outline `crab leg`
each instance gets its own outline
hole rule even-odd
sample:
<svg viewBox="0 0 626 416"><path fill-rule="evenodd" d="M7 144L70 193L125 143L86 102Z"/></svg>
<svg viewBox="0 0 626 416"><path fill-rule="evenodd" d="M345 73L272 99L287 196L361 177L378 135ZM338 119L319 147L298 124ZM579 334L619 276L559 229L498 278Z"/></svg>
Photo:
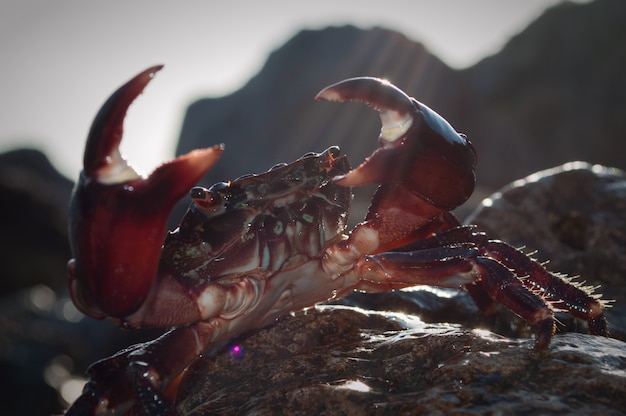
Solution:
<svg viewBox="0 0 626 416"><path fill-rule="evenodd" d="M483 253L503 264L516 275L523 279L524 286L548 300L553 308L564 310L573 316L587 321L590 334L607 336L607 323L603 311L603 302L591 293L593 288L583 286L572 281L564 279L550 272L542 265L508 244L500 241L488 240L482 236L485 241L481 244Z"/></svg>
<svg viewBox="0 0 626 416"><path fill-rule="evenodd" d="M175 328L155 340L133 346L119 352L113 356L94 363L88 370L90 381L86 384L82 394L65 415L74 416L89 414L124 414L132 409L132 414L139 415L164 416L177 414L171 401L164 392L168 386L176 380L177 376L211 344L216 333L215 323L201 322L190 326ZM176 360L166 359L175 355Z"/></svg>
<svg viewBox="0 0 626 416"><path fill-rule="evenodd" d="M506 243L487 239L483 234L474 232L471 227L457 227L427 239L400 248L396 251L367 256L358 261L352 273L356 274L360 280L357 289L373 292L397 289L421 284L452 288L466 287L479 306L487 307L490 299L502 304L536 327L535 350L540 351L546 348L554 331L553 308L562 309L588 322L590 334L606 336L606 320L602 311L602 301L598 299L586 288L572 284L549 272L542 265Z"/></svg>
<svg viewBox="0 0 626 416"><path fill-rule="evenodd" d="M550 272L541 264L507 243L497 240L489 240L483 233L475 232L472 227L465 226L454 228L439 234L434 237L412 243L395 251L412 251L444 246L451 246L471 243L477 247L480 256L491 258L498 261L515 274L526 288L537 293L549 301L553 308L565 310L573 316L587 321L589 325L589 333L596 335L607 335L607 323L602 309L603 303L598 297L592 294L593 289L562 278ZM480 300L479 287L483 286L479 280L467 287L478 305L488 308L486 302Z"/></svg>
<svg viewBox="0 0 626 416"><path fill-rule="evenodd" d="M552 308L545 300L537 296L523 284L514 273L499 262L487 257L478 255L479 251L474 247L440 247L409 252L392 252L368 256L358 262L353 272L357 274L361 280L356 289L371 292L385 291L418 285L428 285L449 288L460 288L478 281L482 284L482 288L490 297L508 308L536 327L535 349L539 351L546 348L554 331L554 321Z"/></svg>

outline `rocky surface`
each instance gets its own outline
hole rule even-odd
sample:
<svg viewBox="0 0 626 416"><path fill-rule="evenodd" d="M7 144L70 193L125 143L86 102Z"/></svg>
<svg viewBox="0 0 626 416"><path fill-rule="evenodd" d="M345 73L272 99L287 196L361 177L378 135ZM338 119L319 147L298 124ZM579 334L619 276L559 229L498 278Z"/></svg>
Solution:
<svg viewBox="0 0 626 416"><path fill-rule="evenodd" d="M473 331L449 325L428 326L408 316L372 312L337 306L327 306L287 317L271 328L257 333L214 357L204 357L191 367L179 389L181 397L178 408L185 415L271 414L361 415L414 414L593 414L619 415L626 410L626 344L618 340L579 334L557 335L547 352L538 356L532 354L532 340L515 341L481 331Z"/></svg>

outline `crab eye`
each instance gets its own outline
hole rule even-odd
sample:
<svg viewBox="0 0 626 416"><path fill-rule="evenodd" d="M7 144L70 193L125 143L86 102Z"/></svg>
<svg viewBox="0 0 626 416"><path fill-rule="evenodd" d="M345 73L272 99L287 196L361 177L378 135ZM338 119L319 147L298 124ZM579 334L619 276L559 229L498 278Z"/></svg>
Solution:
<svg viewBox="0 0 626 416"><path fill-rule="evenodd" d="M206 198L207 194L207 189L202 187L195 187L190 190L190 197L195 200L203 200Z"/></svg>
<svg viewBox="0 0 626 416"><path fill-rule="evenodd" d="M191 189L190 194L191 197L197 205L207 208L208 206L218 204L222 200L222 196L214 190L215 184L211 188L207 189L203 187L195 187Z"/></svg>
<svg viewBox="0 0 626 416"><path fill-rule="evenodd" d="M221 182L216 184L215 184L208 189L201 187L195 187L190 190L190 195L198 209L208 215L212 215L221 212L224 207L224 196L223 192L219 192L230 187L228 183Z"/></svg>

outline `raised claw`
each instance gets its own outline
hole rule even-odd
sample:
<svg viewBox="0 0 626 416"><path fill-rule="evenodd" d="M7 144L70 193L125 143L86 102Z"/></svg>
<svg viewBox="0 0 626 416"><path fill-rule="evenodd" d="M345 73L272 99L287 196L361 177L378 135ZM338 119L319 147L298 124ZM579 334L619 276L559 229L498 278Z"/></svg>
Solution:
<svg viewBox="0 0 626 416"><path fill-rule="evenodd" d="M414 107L410 98L401 90L387 81L370 77L361 77L345 80L327 87L318 93L316 99L321 99L340 102L345 101L358 101L363 102L379 111L382 123L380 139L380 146L390 145L405 134L412 124L413 120L412 114Z"/></svg>
<svg viewBox="0 0 626 416"><path fill-rule="evenodd" d="M442 117L425 105L407 95L388 81L376 78L362 77L344 80L322 90L315 98L333 101L359 101L367 104L378 111L382 122L381 132L379 138L380 147L359 166L343 176L335 178L338 184L346 186L357 186L370 183L400 184L408 190L438 208L448 210L455 208L467 200L473 191L475 182L474 170L476 162L476 155L472 145L466 138L456 132Z"/></svg>
<svg viewBox="0 0 626 416"><path fill-rule="evenodd" d="M123 122L128 108L162 66L158 65L143 71L117 90L105 103L95 118L89 133L83 160L84 169L73 192L70 204L70 240L74 259L68 263L71 293L75 303L85 313L93 317L125 317L137 310L147 297L156 275L168 216L173 207L217 160L224 147L220 145L193 151L159 167L147 177L141 177L120 154L119 147L123 134Z"/></svg>

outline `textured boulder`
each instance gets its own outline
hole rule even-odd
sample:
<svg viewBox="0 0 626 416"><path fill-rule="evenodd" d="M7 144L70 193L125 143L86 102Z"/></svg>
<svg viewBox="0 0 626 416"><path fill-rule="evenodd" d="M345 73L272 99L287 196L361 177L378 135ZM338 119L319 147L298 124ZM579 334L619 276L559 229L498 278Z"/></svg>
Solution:
<svg viewBox="0 0 626 416"><path fill-rule="evenodd" d="M178 408L185 415L263 414L372 415L395 414L485 414L620 414L626 410L626 344L617 340L580 334L565 334L556 336L548 351L538 356L532 354L532 340L510 340L485 331L473 331L448 325L429 326L405 315L374 312L339 306L325 306L284 318L276 325L228 347L220 355L203 357L191 367L179 389L181 397Z"/></svg>

